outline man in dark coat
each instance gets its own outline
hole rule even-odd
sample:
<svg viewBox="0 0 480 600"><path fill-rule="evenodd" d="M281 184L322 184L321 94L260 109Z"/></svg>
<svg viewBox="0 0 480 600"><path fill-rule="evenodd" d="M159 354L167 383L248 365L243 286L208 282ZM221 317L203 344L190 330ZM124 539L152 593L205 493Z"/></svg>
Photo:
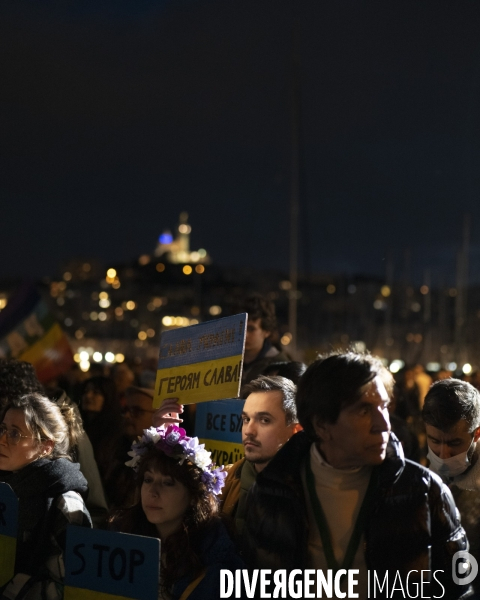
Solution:
<svg viewBox="0 0 480 600"><path fill-rule="evenodd" d="M247 496L258 475L266 466L276 453L298 429L295 400L296 387L291 380L277 376L270 377L262 376L246 385L244 392L246 399L242 414L242 441L246 456L229 467L221 499L221 512L234 521L236 533L241 535L245 516Z"/></svg>
<svg viewBox="0 0 480 600"><path fill-rule="evenodd" d="M276 346L272 343L272 335L276 329L276 323L275 308L274 303L257 294L249 296L244 305L240 310L248 313L248 319L245 344L244 362L242 376L242 386L255 379L260 375L264 374L265 370L272 362L287 361L288 357L284 353L279 351Z"/></svg>
<svg viewBox="0 0 480 600"><path fill-rule="evenodd" d="M457 379L449 378L438 381L432 385L426 396L422 412L426 430L428 449L429 468L440 476L450 488L461 516L462 524L468 536L471 554L480 562L480 394L478 390L469 383ZM480 594L480 578L478 575L473 582L474 589Z"/></svg>
<svg viewBox="0 0 480 600"><path fill-rule="evenodd" d="M334 575L338 584L334 597L346 597L348 578L338 579L342 570L356 572L355 592L362 598L444 597L453 600L470 597L471 587L452 577L452 561L458 551L468 551L468 543L450 491L435 474L415 463L406 460L397 439L391 434L388 409L393 379L381 362L370 355L349 352L333 354L319 359L309 367L298 384L297 409L299 420L304 429L291 438L258 476L249 496L244 529L245 556L251 567L277 569L313 569Z"/></svg>

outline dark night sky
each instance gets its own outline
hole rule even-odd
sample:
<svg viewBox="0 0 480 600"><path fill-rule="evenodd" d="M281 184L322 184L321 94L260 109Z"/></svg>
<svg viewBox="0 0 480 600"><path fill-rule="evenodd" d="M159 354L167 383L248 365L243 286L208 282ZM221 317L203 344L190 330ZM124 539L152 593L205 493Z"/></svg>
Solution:
<svg viewBox="0 0 480 600"><path fill-rule="evenodd" d="M312 271L384 274L386 253L393 254L397 277L403 272L403 250L410 246L415 277L431 267L434 282L444 276L453 279L456 249L460 246L464 212L472 215L471 278L480 282L480 135L480 5L477 1L389 2L297 0L129 0L67 0L35 2L4 0L0 8L0 103L1 163L0 276L40 276L54 273L61 262L73 257L98 257L108 264L151 252L162 229L175 227L180 210L189 211L193 247L206 247L217 263L288 268L288 247L291 134L291 34L296 13L300 32L304 174L301 239L303 249L309 247Z"/></svg>

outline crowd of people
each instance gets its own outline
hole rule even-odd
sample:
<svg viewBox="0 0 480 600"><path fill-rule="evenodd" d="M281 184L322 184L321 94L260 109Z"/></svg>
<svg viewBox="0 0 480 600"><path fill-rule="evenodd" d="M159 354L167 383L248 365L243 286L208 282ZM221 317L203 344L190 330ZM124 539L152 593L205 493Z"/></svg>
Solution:
<svg viewBox="0 0 480 600"><path fill-rule="evenodd" d="M422 584L422 597L473 598L480 587L452 579L452 557L467 549L480 562L480 393L473 384L447 375L433 381L418 364L394 377L377 357L347 349L320 356L309 366L289 360L271 341L276 325L273 304L256 295L247 302L248 319L242 387L242 440L245 456L233 465L215 465L194 434L194 411L167 397L157 410L153 406L155 371L123 363L110 372L100 371L81 381L58 381L46 388L38 382L32 365L12 359L0 359L0 482L8 483L19 499L19 527L14 578L0 590L2 600L60 600L63 596L65 536L68 525L99 528L160 538L162 556L158 598L165 600L195 600L220 598L220 569L285 569L358 570L358 598L368 598L369 570L383 580L388 573L401 579L396 590L384 589L374 597L401 597L399 585ZM347 582L342 580L337 598L345 593Z"/></svg>

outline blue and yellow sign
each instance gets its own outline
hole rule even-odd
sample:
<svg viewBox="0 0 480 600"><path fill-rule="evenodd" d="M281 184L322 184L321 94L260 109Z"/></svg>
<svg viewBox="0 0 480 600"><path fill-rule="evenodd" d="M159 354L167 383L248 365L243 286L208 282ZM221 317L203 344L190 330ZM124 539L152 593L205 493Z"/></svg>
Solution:
<svg viewBox="0 0 480 600"><path fill-rule="evenodd" d="M212 460L218 465L232 464L244 457L244 449L242 443L242 420L241 416L244 403L244 399L229 399L202 403L197 406L195 421L195 434L212 454Z"/></svg>
<svg viewBox="0 0 480 600"><path fill-rule="evenodd" d="M8 582L14 575L17 536L18 528L18 499L10 486L4 483L0 483L0 588Z"/></svg>
<svg viewBox="0 0 480 600"><path fill-rule="evenodd" d="M74 364L73 355L67 337L60 326L35 288L32 284L25 283L15 292L9 300L7 306L0 314L0 357L14 358L23 361L30 362L34 367L38 378L42 383L46 383L62 374Z"/></svg>
<svg viewBox="0 0 480 600"><path fill-rule="evenodd" d="M158 408L164 399L173 397L178 398L180 404L190 404L238 396L241 382L247 315L243 314L232 316L189 327L176 329L165 332L161 335L160 351L153 406Z"/></svg>
<svg viewBox="0 0 480 600"><path fill-rule="evenodd" d="M158 597L158 591L160 560L160 539L73 526L67 529L64 600L150 600Z"/></svg>

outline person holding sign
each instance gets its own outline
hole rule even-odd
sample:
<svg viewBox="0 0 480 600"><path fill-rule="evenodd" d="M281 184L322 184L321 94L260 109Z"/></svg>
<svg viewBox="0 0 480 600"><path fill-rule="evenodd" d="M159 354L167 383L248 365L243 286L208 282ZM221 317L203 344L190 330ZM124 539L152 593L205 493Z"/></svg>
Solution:
<svg viewBox="0 0 480 600"><path fill-rule="evenodd" d="M221 492L226 474L222 467L217 468L210 458L210 454L197 439L186 436L185 430L170 424L166 429L150 427L134 444L129 454L133 459L125 463L137 472L137 502L131 507L123 510L112 518L111 525L116 531L160 538L162 547L160 598L164 600L218 600L220 593L220 569L241 569L244 565L236 553L233 544L218 517L217 495Z"/></svg>
<svg viewBox="0 0 480 600"><path fill-rule="evenodd" d="M0 591L2 600L21 598L25 600L60 600L63 596L63 579L64 573L63 558L66 528L70 524L91 527L91 520L83 499L87 492L87 483L79 469L79 465L71 461L70 451L81 429L77 420L77 413L70 404L59 406L40 394L35 393L9 400L2 414L0 425L0 481L9 484L19 500L19 515L15 572L13 579Z"/></svg>

